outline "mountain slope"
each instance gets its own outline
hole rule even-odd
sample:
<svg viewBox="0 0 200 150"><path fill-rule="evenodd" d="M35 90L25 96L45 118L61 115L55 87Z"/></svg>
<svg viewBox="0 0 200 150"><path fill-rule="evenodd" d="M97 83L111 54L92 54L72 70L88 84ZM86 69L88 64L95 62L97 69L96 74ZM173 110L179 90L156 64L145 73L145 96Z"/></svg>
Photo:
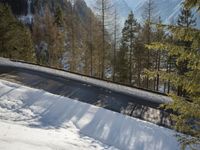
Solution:
<svg viewBox="0 0 200 150"><path fill-rule="evenodd" d="M155 0L154 2L155 8L154 15L157 19L160 16L165 23L171 23L173 19L177 18L177 16L179 12L181 6L182 0L161 0L157 1ZM145 6L145 4L147 1L148 0L143 0L143 2L141 2L134 8L132 7L133 10L135 14L139 19L140 20L142 20L142 16L143 10ZM128 2L131 0L125 0ZM137 1L139 0L134 0Z"/></svg>
<svg viewBox="0 0 200 150"><path fill-rule="evenodd" d="M181 5L183 1L184 0L154 0L155 6L155 10L154 15L156 19L157 19L160 15L164 23L168 24L171 23L175 23L180 12ZM121 22L123 22L130 12L132 10L137 19L137 20L141 22L143 20L142 16L144 7L147 0L112 0L115 4L120 14ZM94 0L85 0L88 6L92 8L94 8ZM199 16L195 16L197 17L197 22L199 28L200 26L200 18ZM93 9L94 11L96 10L94 9Z"/></svg>

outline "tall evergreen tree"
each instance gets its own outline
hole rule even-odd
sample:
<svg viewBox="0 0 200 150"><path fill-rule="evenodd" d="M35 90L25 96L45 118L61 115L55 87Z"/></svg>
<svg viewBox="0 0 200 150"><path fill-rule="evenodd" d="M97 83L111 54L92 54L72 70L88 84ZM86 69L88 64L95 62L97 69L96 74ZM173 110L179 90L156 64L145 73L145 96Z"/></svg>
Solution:
<svg viewBox="0 0 200 150"><path fill-rule="evenodd" d="M189 28L196 26L196 19L192 13L192 11L184 7L183 7L181 11L181 13L178 18L177 23L178 26L188 29ZM176 67L179 74L180 75L181 75L185 74L188 70L187 66L188 62L189 61L182 61L184 62L178 61L180 62L176 63ZM190 41L176 40L178 41L174 41L178 44L189 48L189 46L190 48L192 43ZM178 95L182 96L180 95L184 95L186 94L184 90L183 90L181 85L180 85L177 90L178 94ZM178 56L174 56L172 57L176 57Z"/></svg>
<svg viewBox="0 0 200 150"><path fill-rule="evenodd" d="M118 58L116 62L117 63L116 70L116 78L117 82L128 84L129 83L128 80L128 60L127 58L128 48L125 42L122 39L121 43L120 50L117 54L117 58Z"/></svg>
<svg viewBox="0 0 200 150"><path fill-rule="evenodd" d="M89 25L86 28L87 35L86 42L86 49L87 49L85 53L86 53L85 56L85 65L86 63L85 67L86 73L87 74L91 76L93 76L93 65L94 67L93 63L94 47L94 38L93 40L94 34L94 17L92 13L93 12L89 12L89 16L88 21Z"/></svg>
<svg viewBox="0 0 200 150"><path fill-rule="evenodd" d="M165 33L163 25L162 27L162 22L161 17L159 17L158 22L155 28L154 37L154 41L164 42L165 38ZM154 66L155 70L160 71L162 68L163 70L162 62L161 62L163 58L165 53L159 50L156 50L154 53ZM159 91L160 83L160 78L158 73L156 78L154 78L154 89L155 91Z"/></svg>
<svg viewBox="0 0 200 150"><path fill-rule="evenodd" d="M158 72L162 79L170 80L173 87L177 89L181 86L182 90L185 94L177 94L173 92L169 95L173 98L173 102L167 105L167 109L171 109L176 113L171 116L175 123L175 129L180 132L185 134L177 135L180 142L182 146L182 149L184 149L188 146L192 149L197 149L200 145L200 85L200 55L199 51L200 43L200 30L189 27L179 26L167 26L166 30L168 29L172 36L173 42L161 42L153 43L147 47L154 50L157 49L168 52L168 57L172 57L176 56L175 62L177 65L183 62L187 62L185 65L188 71L185 71L180 74L178 69L173 72L167 73L163 71L155 72L151 72L155 77ZM179 42L176 41L181 41L181 45ZM189 47L187 44L184 43L189 43Z"/></svg>
<svg viewBox="0 0 200 150"><path fill-rule="evenodd" d="M70 46L71 45L70 49L71 47L70 54L71 54L70 59L70 71L74 71L74 72L76 71L76 67L77 63L76 57L75 53L76 55L76 35L75 24L77 23L77 19L75 15L75 2L74 0L70 0L70 10L68 18L69 17L70 19L69 24L70 32L69 30L70 36L70 44L71 42Z"/></svg>
<svg viewBox="0 0 200 150"><path fill-rule="evenodd" d="M186 7L191 9L192 8L197 8L198 11L200 11L200 1L198 0L185 0L184 4L185 4Z"/></svg>
<svg viewBox="0 0 200 150"><path fill-rule="evenodd" d="M100 77L103 79L105 76L106 61L106 57L108 46L107 39L109 38L108 33L106 30L107 30L109 25L107 25L111 23L109 21L109 17L110 17L112 13L111 14L114 5L113 4L111 0L96 0L96 9L99 15L99 18L100 22L99 22L101 26L101 30L102 34L101 39L102 50L100 54L101 54L101 58L99 62L101 72Z"/></svg>
<svg viewBox="0 0 200 150"><path fill-rule="evenodd" d="M134 68L135 66L133 61L135 53L134 49L135 51L136 40L138 37L138 31L139 25L134 17L132 10L131 12L128 17L128 18L125 22L124 27L122 31L122 35L121 44L122 42L121 46L120 51L124 51L125 55L124 55L126 58L128 62L128 66L125 66L129 69L128 76L128 80L129 84L132 84L132 80Z"/></svg>
<svg viewBox="0 0 200 150"><path fill-rule="evenodd" d="M184 7L181 9L181 13L178 17L177 25L178 23L178 25L183 27L187 27L187 28L196 26L196 18L194 18L194 13L193 15L191 10Z"/></svg>
<svg viewBox="0 0 200 150"><path fill-rule="evenodd" d="M187 29L182 27L168 27L173 34L173 38L177 40L181 40L186 42L191 41L191 47L182 46L172 43L153 43L148 47L151 49L159 49L164 51L167 50L168 52L168 57L176 55L177 56L176 63L187 61L188 62L187 67L189 71L181 75L177 71L173 72L167 73L163 71L153 72L152 75L156 76L158 72L161 78L166 80L170 80L173 87L177 88L181 85L182 89L188 94L186 95L178 95L174 93L169 94L173 98L173 103L167 105L167 109L172 109L177 115L171 115L175 123L175 129L180 132L184 133L184 135L178 135L179 139L183 149L184 149L188 146L195 148L196 144L200 147L200 119L199 121L200 115L200 92L199 94L200 88L200 56L199 52L200 42L200 31L195 29L190 29L192 28Z"/></svg>
<svg viewBox="0 0 200 150"><path fill-rule="evenodd" d="M138 35L136 39L134 49L135 47L134 53L135 51L134 56L134 60L135 58L134 62L135 66L134 69L133 80L135 81L134 84L136 86L141 87L145 87L143 86L144 82L143 77L144 73L143 71L146 64L146 60L145 57L146 59L145 53L146 55L145 51L146 52L143 39L142 36L142 30L141 26L139 26L138 31Z"/></svg>
<svg viewBox="0 0 200 150"><path fill-rule="evenodd" d="M153 37L152 32L152 28L151 24L152 24L155 18L154 19L155 8L156 8L154 0L147 0L144 6L143 14L143 18L145 23L143 28L144 34L144 40L145 44L149 44L153 41L152 39ZM147 56L146 67L147 69L151 69L152 65L152 60L151 62L152 55L151 57L151 53L147 48ZM149 76L147 74L146 79L146 87L147 89L150 88L150 84L151 84L149 80Z"/></svg>
<svg viewBox="0 0 200 150"><path fill-rule="evenodd" d="M33 26L33 31L34 43L36 46L37 55L37 59L38 63L51 66L60 68L61 66L61 60L64 48L64 37L63 33L60 29L55 22L55 20L56 20L54 16L50 11L48 6L46 6L45 9L44 15L42 16L38 14L35 16L35 20Z"/></svg>
<svg viewBox="0 0 200 150"><path fill-rule="evenodd" d="M116 75L116 71L117 59L117 51L119 48L119 43L118 45L119 37L119 17L117 8L116 7L114 13L114 17L113 22L114 20L113 27L113 68L112 66L113 70L113 79L112 79L115 83L116 77L115 79Z"/></svg>
<svg viewBox="0 0 200 150"><path fill-rule="evenodd" d="M56 7L55 16L55 23L56 23L58 27L64 27L64 21L63 12L60 6L58 6Z"/></svg>
<svg viewBox="0 0 200 150"><path fill-rule="evenodd" d="M4 57L7 57L15 59L19 59L27 61L35 61L35 54L32 42L31 34L28 28L18 21L12 13L10 8L6 5L0 4L0 36L0 55Z"/></svg>

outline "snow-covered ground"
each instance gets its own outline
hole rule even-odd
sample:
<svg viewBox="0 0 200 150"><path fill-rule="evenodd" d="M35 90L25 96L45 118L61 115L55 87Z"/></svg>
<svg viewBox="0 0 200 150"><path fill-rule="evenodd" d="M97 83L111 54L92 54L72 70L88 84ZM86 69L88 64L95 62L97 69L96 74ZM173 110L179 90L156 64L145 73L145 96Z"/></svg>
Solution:
<svg viewBox="0 0 200 150"><path fill-rule="evenodd" d="M73 124L69 125L64 128L56 129L49 129L33 128L25 126L15 124L11 123L0 122L0 149L3 150L100 150L104 149L113 150L117 150L117 149L104 145L101 143L95 140L80 134L76 127L73 127Z"/></svg>
<svg viewBox="0 0 200 150"><path fill-rule="evenodd" d="M64 97L56 95L40 90L27 87L6 81L0 80L0 149L3 150L35 150L39 149L46 150L65 150L107 149L112 150L116 149L127 150L179 150L179 144L174 136L175 132L171 130L146 122L104 109Z"/></svg>

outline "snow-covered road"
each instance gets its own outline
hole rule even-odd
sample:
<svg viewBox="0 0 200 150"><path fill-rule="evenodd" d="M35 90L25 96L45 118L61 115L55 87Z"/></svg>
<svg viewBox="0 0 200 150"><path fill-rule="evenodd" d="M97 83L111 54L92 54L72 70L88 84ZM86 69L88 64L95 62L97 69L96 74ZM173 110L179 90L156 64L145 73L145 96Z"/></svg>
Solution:
<svg viewBox="0 0 200 150"><path fill-rule="evenodd" d="M56 95L40 90L27 87L6 81L0 80L0 149L5 150L35 150L39 149L48 150L60 150L99 149L105 149L138 150L178 150L179 148L178 142L174 136L175 132L171 130L163 128L153 124L129 117L101 108L84 103L64 97Z"/></svg>
<svg viewBox="0 0 200 150"><path fill-rule="evenodd" d="M100 87L105 88L110 90L127 94L139 97L142 99L146 99L148 101L160 104L166 103L170 103L172 100L171 98L163 95L157 94L150 92L134 88L121 85L118 84L92 78L71 73L64 71L48 68L36 65L18 62L14 62L4 58L0 57L0 66L4 66L8 67L9 66L26 69L30 69L33 71L35 71L45 73L49 73L53 75L58 75L56 76L64 77L69 79L74 80L81 82L88 83L86 84L96 85Z"/></svg>
<svg viewBox="0 0 200 150"><path fill-rule="evenodd" d="M53 94L64 96L69 98L78 100L82 102L87 103L108 109L117 112L145 120L163 126L170 126L171 122L168 116L169 116L168 112L159 109L160 104L167 103L171 100L169 97L141 90L112 83L83 76L54 69L29 64L25 63L15 62L0 57L0 79L22 84L26 86L38 89L44 90Z"/></svg>

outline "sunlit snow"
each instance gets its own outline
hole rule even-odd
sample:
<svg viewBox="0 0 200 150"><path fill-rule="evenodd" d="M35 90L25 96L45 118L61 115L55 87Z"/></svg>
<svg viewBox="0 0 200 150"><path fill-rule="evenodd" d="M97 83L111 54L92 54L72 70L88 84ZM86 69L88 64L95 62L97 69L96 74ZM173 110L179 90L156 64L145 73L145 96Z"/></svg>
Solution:
<svg viewBox="0 0 200 150"><path fill-rule="evenodd" d="M16 84L6 81L0 80L0 149L7 150L19 149L22 150L35 150L40 149L47 150L56 149L69 150L90 149L109 149L113 150L117 148L123 150L174 150L179 149L178 142L174 136L175 132L171 130L163 128L153 124L149 123L101 108L97 107L74 100L46 92L42 90L35 89Z"/></svg>

